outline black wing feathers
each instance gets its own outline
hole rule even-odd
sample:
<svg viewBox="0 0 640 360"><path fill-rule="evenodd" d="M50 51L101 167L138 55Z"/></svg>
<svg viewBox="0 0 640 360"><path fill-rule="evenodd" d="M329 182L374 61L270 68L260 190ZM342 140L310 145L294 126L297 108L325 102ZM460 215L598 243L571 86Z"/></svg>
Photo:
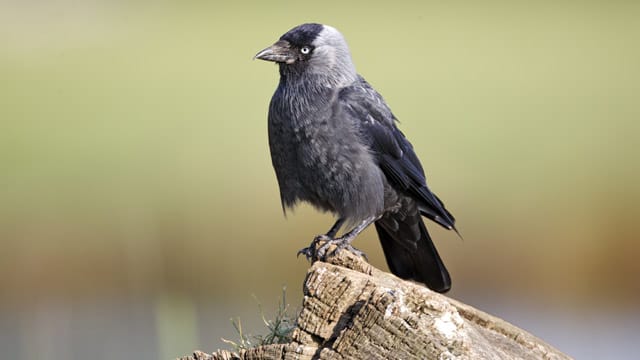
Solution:
<svg viewBox="0 0 640 360"><path fill-rule="evenodd" d="M451 281L450 276L439 255L430 237L424 224L416 213L417 218L416 220L420 232L415 249L409 249L403 246L398 246L397 237L402 237L403 229L407 227L403 222L391 222L391 224L395 224L396 228L390 228L387 221L376 221L375 225L385 256L388 266L392 273L404 279L409 279L421 282L427 285L432 290L443 293L448 291L451 286Z"/></svg>
<svg viewBox="0 0 640 360"><path fill-rule="evenodd" d="M443 203L431 192L427 186L423 168L414 151L412 146L401 131L395 125L395 117L381 97L363 78L350 87L342 89L338 99L345 104L349 115L359 120L360 128L363 137L367 141L379 164L389 181L396 189L404 191L418 202L420 212L426 217L448 229L455 229L455 219L445 208Z"/></svg>

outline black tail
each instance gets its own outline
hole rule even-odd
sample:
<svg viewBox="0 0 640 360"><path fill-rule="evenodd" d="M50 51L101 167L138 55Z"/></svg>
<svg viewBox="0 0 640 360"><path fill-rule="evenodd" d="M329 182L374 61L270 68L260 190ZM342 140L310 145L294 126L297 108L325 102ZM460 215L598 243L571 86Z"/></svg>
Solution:
<svg viewBox="0 0 640 360"><path fill-rule="evenodd" d="M451 286L451 279L428 233L420 215L416 210L416 214L404 217L388 215L379 220L375 224L387 263L392 273L401 278L408 279L423 283L434 291L442 293L447 292Z"/></svg>

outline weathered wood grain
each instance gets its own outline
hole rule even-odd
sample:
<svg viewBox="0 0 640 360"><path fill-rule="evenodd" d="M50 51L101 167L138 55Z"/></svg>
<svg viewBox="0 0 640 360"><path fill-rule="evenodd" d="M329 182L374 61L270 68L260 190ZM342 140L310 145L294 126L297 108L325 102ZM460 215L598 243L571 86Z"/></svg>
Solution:
<svg viewBox="0 0 640 360"><path fill-rule="evenodd" d="M234 353L222 349L210 355L198 351L182 360L223 360L236 359L257 360L294 359L526 359L571 359L533 335L500 319L440 294L431 291L420 284L403 280L374 268L362 259L348 252L344 251L329 256L326 262L315 262L309 270L304 283L304 298L291 343L263 346Z"/></svg>

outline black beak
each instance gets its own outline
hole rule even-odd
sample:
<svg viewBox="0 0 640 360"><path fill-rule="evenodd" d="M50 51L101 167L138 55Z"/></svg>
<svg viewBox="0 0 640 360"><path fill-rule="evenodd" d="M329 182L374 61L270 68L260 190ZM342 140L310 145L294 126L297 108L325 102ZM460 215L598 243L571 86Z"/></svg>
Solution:
<svg viewBox="0 0 640 360"><path fill-rule="evenodd" d="M262 60L275 62L280 63L292 64L296 61L296 57L291 48L290 43L284 40L280 40L271 46L261 51L254 56L254 59L258 59Z"/></svg>

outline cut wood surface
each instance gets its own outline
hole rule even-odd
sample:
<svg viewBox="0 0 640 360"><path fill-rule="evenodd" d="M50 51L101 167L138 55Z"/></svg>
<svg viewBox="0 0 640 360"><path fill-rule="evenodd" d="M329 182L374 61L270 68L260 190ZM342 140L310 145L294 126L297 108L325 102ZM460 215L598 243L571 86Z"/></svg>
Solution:
<svg viewBox="0 0 640 360"><path fill-rule="evenodd" d="M290 343L261 346L236 353L224 350L209 354L198 351L180 360L214 360L245 359L250 360L301 359L571 359L569 357L532 335L500 319L457 301L432 291L420 284L404 280L375 268L362 259L347 251L342 251L328 256L325 262L317 261L309 268L304 284L304 299Z"/></svg>

